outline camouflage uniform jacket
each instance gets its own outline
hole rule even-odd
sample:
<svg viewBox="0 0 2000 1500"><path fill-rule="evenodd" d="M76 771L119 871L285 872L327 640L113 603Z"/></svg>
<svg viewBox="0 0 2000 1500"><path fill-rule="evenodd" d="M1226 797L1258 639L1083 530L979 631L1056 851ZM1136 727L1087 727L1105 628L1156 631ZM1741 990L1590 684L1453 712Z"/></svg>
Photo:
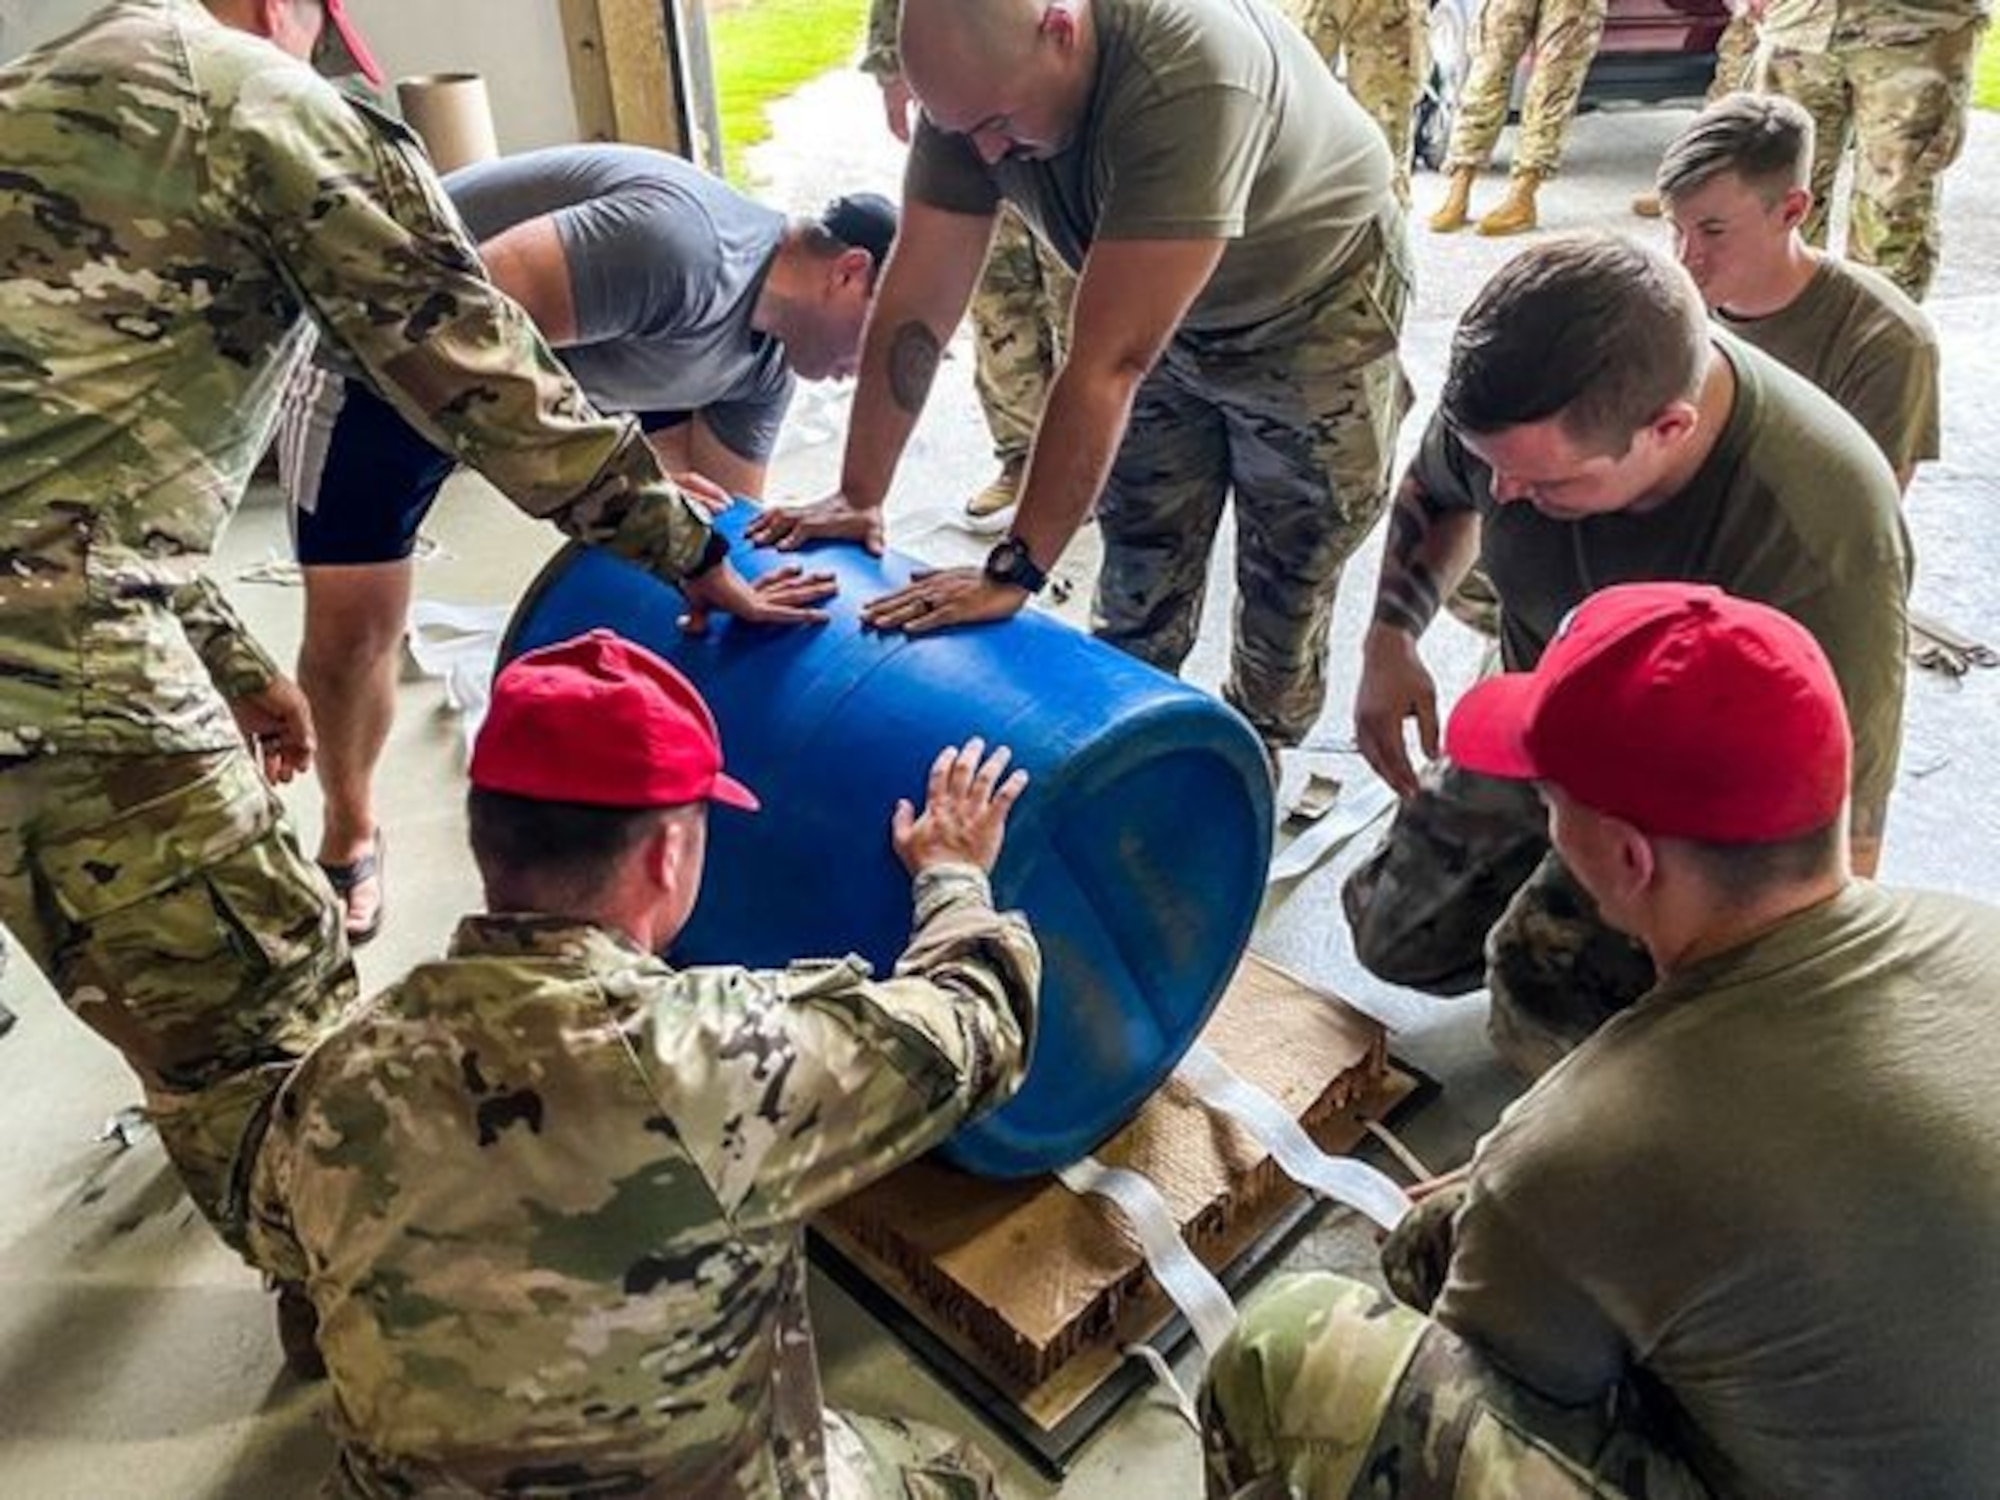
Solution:
<svg viewBox="0 0 2000 1500"><path fill-rule="evenodd" d="M808 1215L937 1144L969 1115L1010 1095L1022 1077L1039 978L1039 951L1020 917L994 914L979 871L952 865L917 878L915 934L892 979L876 982L857 957L766 972L721 968L678 971L600 928L539 916L470 917L447 958L425 965L360 1011L309 1056L280 1099L252 1188L255 1238L277 1266L308 1281L333 1384L345 1493L804 1497L828 1488L817 1368L806 1318L801 1227Z"/></svg>
<svg viewBox="0 0 2000 1500"><path fill-rule="evenodd" d="M1764 46L1796 52L1826 52L1839 47L1912 45L1946 32L1952 32L1990 17L1993 0L1770 0L1759 24L1759 35Z"/></svg>
<svg viewBox="0 0 2000 1500"><path fill-rule="evenodd" d="M260 39L220 25L195 0L121 0L66 39L0 69L0 642L0 758L66 750L116 754L222 749L237 740L222 698L261 688L273 671L198 572L242 494L273 425L282 384L316 322L326 342L430 438L480 470L525 509L673 576L695 567L710 534L703 516L661 475L634 422L596 415L517 307L494 289L414 139Z"/></svg>
<svg viewBox="0 0 2000 1500"><path fill-rule="evenodd" d="M902 0L871 0L867 16L866 35L860 65L861 71L879 81L900 75L899 28Z"/></svg>

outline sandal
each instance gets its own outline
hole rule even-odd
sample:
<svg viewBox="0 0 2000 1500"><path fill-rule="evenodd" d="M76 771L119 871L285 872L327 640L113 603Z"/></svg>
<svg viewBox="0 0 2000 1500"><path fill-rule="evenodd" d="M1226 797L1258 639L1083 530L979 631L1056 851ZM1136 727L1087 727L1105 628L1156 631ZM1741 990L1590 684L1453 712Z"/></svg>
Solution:
<svg viewBox="0 0 2000 1500"><path fill-rule="evenodd" d="M378 827L373 836L372 847L352 861L340 864L316 861L347 912L347 897L358 887L372 879L382 886L384 836ZM359 928L344 924L347 939L351 947L358 947L372 940L380 932L386 912L386 887L379 892L373 917L365 926Z"/></svg>

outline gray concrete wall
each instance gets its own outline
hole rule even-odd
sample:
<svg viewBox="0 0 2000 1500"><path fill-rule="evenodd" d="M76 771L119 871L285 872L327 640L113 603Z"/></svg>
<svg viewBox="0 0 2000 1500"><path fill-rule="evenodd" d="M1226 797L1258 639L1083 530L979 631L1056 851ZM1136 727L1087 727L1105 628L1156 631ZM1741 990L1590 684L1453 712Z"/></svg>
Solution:
<svg viewBox="0 0 2000 1500"><path fill-rule="evenodd" d="M442 71L476 71L486 76L503 153L576 140L578 133L558 12L553 0L352 0L351 8L390 78ZM0 59L12 57L73 27L97 9L103 0L0 0Z"/></svg>

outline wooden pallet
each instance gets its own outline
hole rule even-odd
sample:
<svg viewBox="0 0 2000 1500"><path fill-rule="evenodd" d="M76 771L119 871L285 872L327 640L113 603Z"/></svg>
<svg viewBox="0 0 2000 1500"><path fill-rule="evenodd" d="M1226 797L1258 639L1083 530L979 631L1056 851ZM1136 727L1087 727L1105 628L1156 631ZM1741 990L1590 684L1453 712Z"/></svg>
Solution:
<svg viewBox="0 0 2000 1500"><path fill-rule="evenodd" d="M1175 1316L1116 1211L1093 1198L1078 1197L1050 1176L1012 1183L979 1179L921 1160L841 1203L815 1221L821 1252L848 1286L865 1283L863 1300L948 1355L946 1375L982 1386L967 1393L1014 1429L996 1405L1011 1409L1030 1430L1014 1432L1047 1466L1054 1433L1071 1428L1124 1363L1125 1346L1157 1337ZM1417 1082L1389 1063L1381 1026L1255 955L1246 958L1202 1038L1235 1072L1272 1094L1327 1151L1350 1151L1364 1136L1363 1120L1383 1118L1414 1091ZM1247 1261L1269 1253L1309 1206L1267 1153L1232 1121L1212 1114L1172 1079L1097 1155L1104 1163L1140 1170L1160 1188L1192 1249L1213 1269L1241 1280Z"/></svg>

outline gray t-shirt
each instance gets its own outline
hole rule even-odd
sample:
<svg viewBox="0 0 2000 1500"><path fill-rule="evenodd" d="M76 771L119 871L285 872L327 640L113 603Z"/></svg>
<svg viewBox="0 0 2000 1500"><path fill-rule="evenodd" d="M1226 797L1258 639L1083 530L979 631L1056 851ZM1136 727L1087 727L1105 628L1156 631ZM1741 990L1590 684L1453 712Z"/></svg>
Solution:
<svg viewBox="0 0 2000 1500"><path fill-rule="evenodd" d="M1436 1315L1536 1390L1567 1406L1596 1402L1616 1382L1661 1394L1681 1445L1719 1495L1824 1499L1993 1495L2000 1468L2000 1070L2000 911L1953 897L1895 892L1861 881L1750 942L1678 972L1584 1043L1511 1107L1477 1150Z"/></svg>
<svg viewBox="0 0 2000 1500"><path fill-rule="evenodd" d="M475 238L483 242L527 220L552 215L569 265L579 341L557 352L593 400L612 411L701 413L705 423L732 451L754 462L769 458L793 383L781 341L751 329L750 316L784 232L785 219L679 157L623 144L555 147L467 167L448 175L444 185Z"/></svg>
<svg viewBox="0 0 2000 1500"><path fill-rule="evenodd" d="M1393 215L1390 156L1382 135L1292 23L1258 0L1091 0L1101 57L1089 110L1069 148L1050 160L983 163L968 139L921 124L907 166L905 198L957 212L988 212L1004 196L1073 269L1096 240L1220 239L1230 243L1183 323L1191 331L1227 331L1261 323L1324 290L1362 247L1372 224Z"/></svg>

